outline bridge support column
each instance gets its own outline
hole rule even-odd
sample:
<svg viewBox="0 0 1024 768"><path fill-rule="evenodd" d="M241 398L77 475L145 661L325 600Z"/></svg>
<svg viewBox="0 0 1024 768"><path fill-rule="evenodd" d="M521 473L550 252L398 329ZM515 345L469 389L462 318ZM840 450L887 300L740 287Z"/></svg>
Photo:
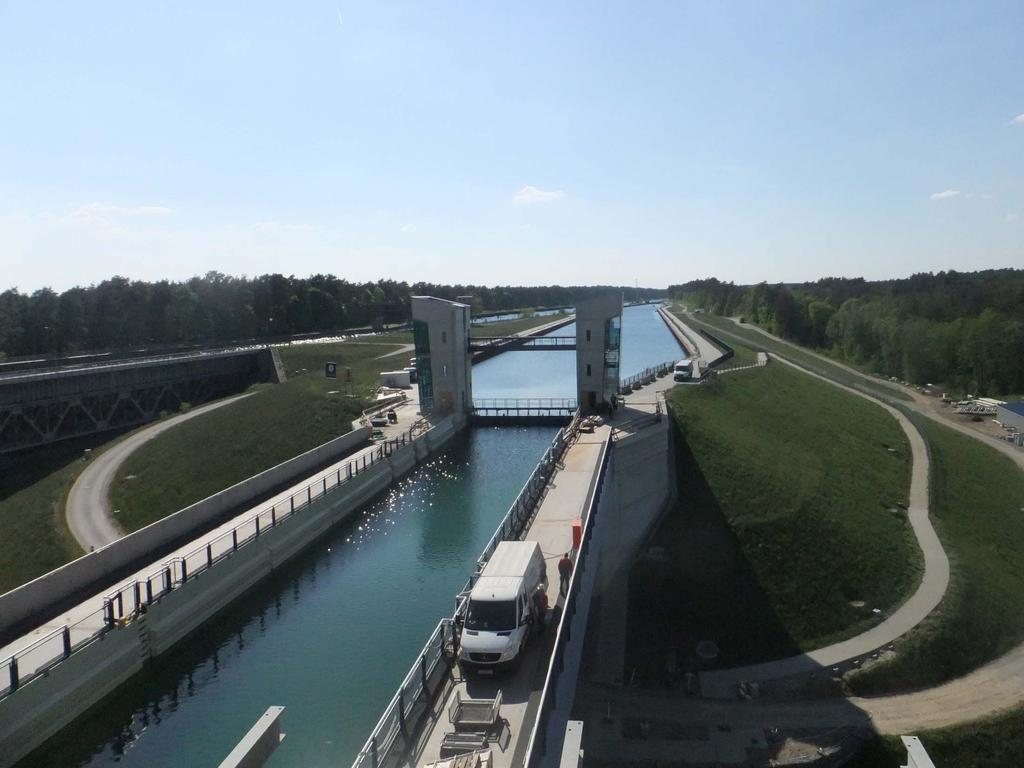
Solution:
<svg viewBox="0 0 1024 768"><path fill-rule="evenodd" d="M577 398L582 414L605 412L611 410L613 398L619 391L622 301L621 294L608 294L577 302L576 314Z"/></svg>
<svg viewBox="0 0 1024 768"><path fill-rule="evenodd" d="M471 319L469 305L426 296L413 296L412 301L413 331L415 346L415 355L421 412L425 414L468 413L472 406L471 354L469 348L469 338Z"/></svg>

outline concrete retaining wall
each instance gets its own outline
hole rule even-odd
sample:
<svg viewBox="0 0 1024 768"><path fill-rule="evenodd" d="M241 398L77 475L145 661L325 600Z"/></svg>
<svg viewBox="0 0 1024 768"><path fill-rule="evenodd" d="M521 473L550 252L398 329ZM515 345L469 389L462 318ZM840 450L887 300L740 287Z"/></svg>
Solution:
<svg viewBox="0 0 1024 768"><path fill-rule="evenodd" d="M407 445L312 502L210 568L203 571L150 606L148 612L126 626L109 631L98 640L55 666L48 674L27 683L0 702L0 768L14 764L143 668L143 662L167 651L335 525L357 512L362 506L389 487L394 480L414 468L419 458L424 458L448 442L466 424L466 418L448 417Z"/></svg>
<svg viewBox="0 0 1024 768"><path fill-rule="evenodd" d="M640 549L676 494L674 455L670 417L666 414L661 420L616 443L614 462L606 490L612 498L611 507L603 517L601 530L599 572L595 595L600 599L602 616L597 641L602 664L594 675L595 680L611 684L621 684L625 650L625 631L627 623L629 571Z"/></svg>
<svg viewBox="0 0 1024 768"><path fill-rule="evenodd" d="M71 600L113 584L132 566L155 558L206 530L275 489L312 473L316 468L336 459L369 439L371 430L367 427L355 430L269 469L67 564L0 596L0 637L29 621L39 622L56 613Z"/></svg>
<svg viewBox="0 0 1024 768"><path fill-rule="evenodd" d="M0 765L7 766L15 763L90 707L94 705L142 668L143 658L138 628L133 625L109 632L52 669L48 674L33 681L0 702Z"/></svg>

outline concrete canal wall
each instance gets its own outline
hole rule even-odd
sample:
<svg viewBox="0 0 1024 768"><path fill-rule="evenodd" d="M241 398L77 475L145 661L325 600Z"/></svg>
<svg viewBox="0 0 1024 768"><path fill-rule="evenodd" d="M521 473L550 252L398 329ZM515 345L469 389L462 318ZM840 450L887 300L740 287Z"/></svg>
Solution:
<svg viewBox="0 0 1024 768"><path fill-rule="evenodd" d="M293 483L368 441L372 429L363 426L245 480L69 563L0 596L0 638L11 635L29 623L37 625L57 614L71 602L112 585L128 571L160 556L218 524L278 488Z"/></svg>
<svg viewBox="0 0 1024 768"><path fill-rule="evenodd" d="M465 417L449 416L402 448L324 494L302 509L151 604L145 613L123 626L109 631L0 701L0 767L5 768L17 762L141 670L145 663L167 651L335 525L347 519L422 460L445 445L466 425Z"/></svg>
<svg viewBox="0 0 1024 768"><path fill-rule="evenodd" d="M594 539L599 551L599 573L594 595L600 602L601 617L597 642L603 662L594 677L599 681L616 684L622 683L625 651L625 634L627 622L629 571L638 554L664 512L676 499L675 465L670 416L666 413L661 419L616 442L614 463L608 482L612 502L608 514L604 515L600 535Z"/></svg>

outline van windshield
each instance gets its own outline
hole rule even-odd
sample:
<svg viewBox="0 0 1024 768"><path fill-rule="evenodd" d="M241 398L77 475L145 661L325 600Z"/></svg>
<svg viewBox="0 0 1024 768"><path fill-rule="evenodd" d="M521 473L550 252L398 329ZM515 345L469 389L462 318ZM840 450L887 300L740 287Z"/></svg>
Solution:
<svg viewBox="0 0 1024 768"><path fill-rule="evenodd" d="M513 630L516 626L516 605L514 601L478 601L470 600L466 618L465 627L472 630L496 632Z"/></svg>

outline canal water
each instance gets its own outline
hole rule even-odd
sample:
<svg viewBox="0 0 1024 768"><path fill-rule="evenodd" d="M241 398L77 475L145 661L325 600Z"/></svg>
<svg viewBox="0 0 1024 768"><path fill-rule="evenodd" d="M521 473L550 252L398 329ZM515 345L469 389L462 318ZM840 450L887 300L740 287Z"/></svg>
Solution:
<svg viewBox="0 0 1024 768"><path fill-rule="evenodd" d="M473 398L574 398L576 394L575 353L570 351L510 351L473 366ZM626 307L623 311L620 377L624 379L648 367L664 362L675 361L683 356L683 352L662 319L658 316L655 304ZM549 332L551 336L575 336L576 330L574 323Z"/></svg>
<svg viewBox="0 0 1024 768"><path fill-rule="evenodd" d="M287 736L269 765L278 768L349 766L439 619L453 611L455 594L464 584L477 557L554 436L554 427L476 428L407 476L354 522L337 527L292 564L280 570L204 628L146 670L121 693L101 703L96 710L24 762L22 766L133 766L157 768L216 766L270 704L286 706L282 727Z"/></svg>
<svg viewBox="0 0 1024 768"><path fill-rule="evenodd" d="M121 766L155 768L217 765L269 705L285 705L283 730L288 735L269 763L270 768L349 766L438 620L453 611L455 592L463 586L478 555L555 434L555 427L473 428L401 481L352 522L340 525L222 614L25 761L19 767ZM507 352L473 367L476 397L573 397L576 389L573 352ZM623 310L622 377L681 355L679 348L651 305ZM553 331L554 335L575 335L574 325Z"/></svg>

